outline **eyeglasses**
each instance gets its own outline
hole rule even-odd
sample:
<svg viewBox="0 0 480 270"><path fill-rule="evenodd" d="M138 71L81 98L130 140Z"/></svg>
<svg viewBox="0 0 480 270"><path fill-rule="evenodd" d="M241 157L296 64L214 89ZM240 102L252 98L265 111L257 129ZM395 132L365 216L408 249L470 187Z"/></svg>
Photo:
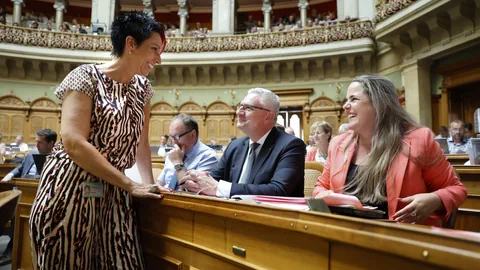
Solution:
<svg viewBox="0 0 480 270"><path fill-rule="evenodd" d="M238 104L237 105L237 110L243 110L247 112L251 112L255 110L256 109L267 111L271 112L270 111L270 110L256 106L250 105L240 103Z"/></svg>
<svg viewBox="0 0 480 270"><path fill-rule="evenodd" d="M177 141L182 137L187 134L193 131L195 129L192 129L190 130L178 135L169 136L169 137L171 140L175 140Z"/></svg>

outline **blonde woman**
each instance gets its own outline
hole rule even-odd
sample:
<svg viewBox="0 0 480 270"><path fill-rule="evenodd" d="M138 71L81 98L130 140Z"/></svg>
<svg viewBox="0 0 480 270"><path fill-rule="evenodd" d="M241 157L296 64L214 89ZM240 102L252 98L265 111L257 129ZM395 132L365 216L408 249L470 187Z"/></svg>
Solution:
<svg viewBox="0 0 480 270"><path fill-rule="evenodd" d="M467 195L467 191L456 175L430 130L417 124L413 118L404 110L399 102L395 87L389 79L379 76L369 75L355 78L347 90L347 101L343 107L349 118L348 132L334 138L330 144L328 158L323 173L319 178L313 193L313 197L320 198L332 192L349 194L355 196L364 204L377 206L386 212L385 217L398 222L416 223L437 226L462 204Z"/></svg>
<svg viewBox="0 0 480 270"><path fill-rule="evenodd" d="M316 161L325 164L327 157L328 151L328 147L332 137L332 128L325 120L320 122L316 122L312 125L311 130L311 134L310 136L314 143L315 148L308 152L306 157L306 161Z"/></svg>

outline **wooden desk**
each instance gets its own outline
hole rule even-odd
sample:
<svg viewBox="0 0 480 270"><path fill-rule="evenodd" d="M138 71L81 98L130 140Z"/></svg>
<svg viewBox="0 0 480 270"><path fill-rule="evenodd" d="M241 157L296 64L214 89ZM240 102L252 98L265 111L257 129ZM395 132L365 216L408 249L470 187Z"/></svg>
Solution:
<svg viewBox="0 0 480 270"><path fill-rule="evenodd" d="M165 158L160 156L153 156L151 157L152 163L163 163L164 165L165 161Z"/></svg>
<svg viewBox="0 0 480 270"><path fill-rule="evenodd" d="M12 259L12 269L33 269L31 257L31 251L29 233L29 217L31 209L37 191L39 180L14 178L10 183L0 183L0 191L12 190L15 185L22 193L15 215L14 237Z"/></svg>
<svg viewBox="0 0 480 270"><path fill-rule="evenodd" d="M16 168L19 164L12 164L8 163L6 164L0 164L0 180L11 171Z"/></svg>
<svg viewBox="0 0 480 270"><path fill-rule="evenodd" d="M453 165L454 168L460 177L461 181L465 186L467 190L468 194L466 201L462 204L457 212L457 215L455 225L455 229L458 229L471 231L480 232L480 165Z"/></svg>
<svg viewBox="0 0 480 270"><path fill-rule="evenodd" d="M422 226L420 227L372 221L327 214L299 211L293 211L229 201L174 194L166 194L164 200L136 199L135 204L137 210L142 244L148 269L354 269L411 269L476 268L480 262L480 235L471 233L477 237L463 237ZM237 255L232 251L245 249L245 256Z"/></svg>
<svg viewBox="0 0 480 270"><path fill-rule="evenodd" d="M452 164L450 165L463 165L469 160L469 156L466 154L447 154L446 156L448 161Z"/></svg>
<svg viewBox="0 0 480 270"><path fill-rule="evenodd" d="M148 269L361 269L385 269L389 268L420 269L437 269L452 268L475 269L480 263L480 235L476 234L464 236L423 227L364 220L320 213L287 210L264 206L178 194L165 194L164 200L142 199L135 199L143 252ZM0 184L0 190L5 190L17 186L23 193L16 215L12 269L32 269L28 227L28 218L39 180L14 179L10 184ZM236 251L245 250L245 256L237 255L233 252L234 246Z"/></svg>

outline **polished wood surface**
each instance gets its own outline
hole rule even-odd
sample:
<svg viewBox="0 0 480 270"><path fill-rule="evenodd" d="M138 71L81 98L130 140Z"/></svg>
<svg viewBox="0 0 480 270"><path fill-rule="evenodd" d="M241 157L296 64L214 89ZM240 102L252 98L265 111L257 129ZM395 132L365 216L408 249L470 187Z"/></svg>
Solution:
<svg viewBox="0 0 480 270"><path fill-rule="evenodd" d="M449 161L451 165L464 165L469 159L468 155L464 154L447 154L446 156L448 161Z"/></svg>
<svg viewBox="0 0 480 270"><path fill-rule="evenodd" d="M480 165L454 165L453 167L458 174L462 182L465 186L468 192L468 196L466 200L460 207L457 213L455 225L455 229L459 229L471 231L480 232Z"/></svg>
<svg viewBox="0 0 480 270"><path fill-rule="evenodd" d="M38 180L14 178L10 183L0 183L0 191L12 190L16 186L22 193L15 215L14 236L12 259L12 269L33 269L31 257L31 251L29 233L29 218L30 212L36 193L39 181Z"/></svg>
<svg viewBox="0 0 480 270"><path fill-rule="evenodd" d="M423 226L413 226L352 218L329 214L301 211L294 211L252 204L202 197L174 194L165 194L164 200L136 199L135 204L137 210L142 244L147 262L147 269L158 269L157 263L175 269L187 269L191 267L198 269L384 269L392 268L417 269L476 268L480 262L480 234L466 232L464 237L460 231L444 231Z"/></svg>
<svg viewBox="0 0 480 270"><path fill-rule="evenodd" d="M376 269L400 266L406 269L436 269L453 268L474 269L480 262L480 235L461 231L443 231L426 227L365 220L321 213L289 210L212 198L168 193L163 200L145 199L135 199L135 203L141 238L147 269L325 269L357 269L361 268ZM15 179L11 183L0 183L0 191L10 190L15 186L23 192L16 215L12 269L32 269L28 225L29 215L39 180Z"/></svg>
<svg viewBox="0 0 480 270"><path fill-rule="evenodd" d="M19 165L20 164L0 164L0 180L7 174Z"/></svg>

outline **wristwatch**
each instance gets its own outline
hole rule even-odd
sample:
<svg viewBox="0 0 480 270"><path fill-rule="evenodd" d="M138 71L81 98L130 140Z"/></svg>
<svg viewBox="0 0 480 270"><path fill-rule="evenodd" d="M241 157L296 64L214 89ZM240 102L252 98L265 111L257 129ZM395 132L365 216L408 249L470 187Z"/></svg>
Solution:
<svg viewBox="0 0 480 270"><path fill-rule="evenodd" d="M184 168L184 163L177 163L179 164L175 164L174 167L175 170L178 171Z"/></svg>

